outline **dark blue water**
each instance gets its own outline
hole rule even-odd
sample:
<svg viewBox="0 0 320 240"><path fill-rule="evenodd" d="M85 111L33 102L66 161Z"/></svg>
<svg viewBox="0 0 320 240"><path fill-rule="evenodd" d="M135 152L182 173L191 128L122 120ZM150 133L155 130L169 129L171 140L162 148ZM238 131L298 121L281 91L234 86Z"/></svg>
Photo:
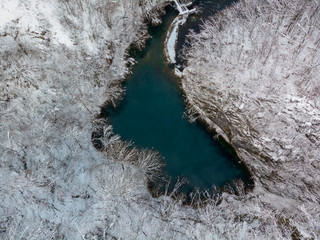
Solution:
<svg viewBox="0 0 320 240"><path fill-rule="evenodd" d="M161 26L150 28L149 31L153 38L148 42L146 49L136 57L137 63L133 68L133 74L129 76L125 83L126 93L124 99L116 109L112 110L109 108L108 115L115 132L119 134L123 140L128 140L133 141L136 146L142 148L151 148L161 153L166 164L164 175L171 176L173 182L178 177L186 177L190 182L181 190L187 194L195 188L202 190L209 189L214 185L221 187L225 184L237 179L241 179L248 183L249 176L248 172L239 163L237 158L228 153L227 149L221 146L221 144L213 139L213 135L208 132L203 126L197 123L190 124L187 119L183 117L185 110L184 100L179 89L179 79L173 75L172 70L166 63L163 52L164 46L163 44L167 29L177 13L171 9L164 20L164 22Z"/></svg>

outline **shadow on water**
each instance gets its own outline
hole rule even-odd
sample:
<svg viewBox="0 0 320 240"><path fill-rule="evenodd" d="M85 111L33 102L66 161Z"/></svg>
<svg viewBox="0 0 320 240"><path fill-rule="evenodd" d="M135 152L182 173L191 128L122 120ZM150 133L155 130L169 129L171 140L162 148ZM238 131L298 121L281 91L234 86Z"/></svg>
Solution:
<svg viewBox="0 0 320 240"><path fill-rule="evenodd" d="M103 109L101 115L108 118L114 128L114 132L120 135L122 140L133 141L136 147L153 149L160 152L166 165L164 169L164 175L167 179L171 176L173 184L178 178L187 178L189 182L179 190L187 195L195 189L204 190L211 189L213 184L221 189L227 184L235 180L241 179L247 188L253 184L249 173L245 166L241 165L233 149L221 139L218 141L213 139L213 133L208 132L204 125L197 123L191 123L184 117L185 105L183 97L179 88L179 80L173 73L172 69L166 62L163 50L166 31L177 14L171 7L163 20L163 25L149 28L149 32L152 37L147 43L146 48L141 52L136 52L131 48L131 54L135 54L137 63L132 70L133 74L128 77L125 82L126 94L124 98L116 108L107 107Z"/></svg>

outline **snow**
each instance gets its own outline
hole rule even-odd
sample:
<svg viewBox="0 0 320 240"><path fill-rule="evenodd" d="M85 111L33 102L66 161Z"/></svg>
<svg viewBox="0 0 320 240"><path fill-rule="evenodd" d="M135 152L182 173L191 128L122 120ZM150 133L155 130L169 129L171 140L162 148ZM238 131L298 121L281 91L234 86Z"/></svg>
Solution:
<svg viewBox="0 0 320 240"><path fill-rule="evenodd" d="M167 57L167 61L172 64L176 63L176 44L178 39L178 35L179 27L183 25L186 21L189 15L195 11L195 9L193 9L189 10L186 6L192 4L192 3L180 5L178 1L174 0L175 3L179 12L179 14L174 20L169 28L169 29L166 36L165 45L165 54ZM187 10L183 11L182 8Z"/></svg>
<svg viewBox="0 0 320 240"><path fill-rule="evenodd" d="M179 27L185 23L187 19L187 16L185 15L181 16L179 15L172 23L170 27L171 31L170 29L167 34L166 47L166 54L170 63L176 63L176 43L178 39L178 35Z"/></svg>
<svg viewBox="0 0 320 240"><path fill-rule="evenodd" d="M13 20L16 14L15 12L17 8L19 1L20 0L5 0L0 3L0 27L2 28L7 23Z"/></svg>
<svg viewBox="0 0 320 240"><path fill-rule="evenodd" d="M38 15L40 13L44 16L45 16L47 21L50 26L50 31L54 34L55 38L59 41L60 44L65 44L68 48L72 48L73 44L70 37L67 32L63 28L63 27L60 22L56 13L58 12L57 6L52 2L45 2L47 3L41 2L34 2L32 3L37 5L37 11Z"/></svg>

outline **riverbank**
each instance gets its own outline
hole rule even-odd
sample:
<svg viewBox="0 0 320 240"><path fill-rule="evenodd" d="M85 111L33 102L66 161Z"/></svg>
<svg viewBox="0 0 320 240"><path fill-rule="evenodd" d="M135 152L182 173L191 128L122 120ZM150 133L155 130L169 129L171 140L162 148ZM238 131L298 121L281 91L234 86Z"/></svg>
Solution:
<svg viewBox="0 0 320 240"><path fill-rule="evenodd" d="M195 8L189 10L187 7L193 4L191 2L185 5L180 6L178 2L176 0L175 2L176 6L178 3L177 9L179 10L179 14L174 20L169 28L167 32L165 41L164 46L164 52L168 62L172 64L176 64L176 47L178 39L178 34L180 26L184 25L186 22L190 14L197 12ZM184 10L181 9L183 8Z"/></svg>

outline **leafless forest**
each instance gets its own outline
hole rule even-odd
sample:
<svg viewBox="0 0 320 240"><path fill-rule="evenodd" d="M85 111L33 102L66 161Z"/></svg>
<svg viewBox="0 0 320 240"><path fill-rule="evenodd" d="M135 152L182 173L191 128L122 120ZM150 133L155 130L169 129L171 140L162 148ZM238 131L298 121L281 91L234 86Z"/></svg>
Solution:
<svg viewBox="0 0 320 240"><path fill-rule="evenodd" d="M147 188L147 180L157 178L162 166L157 153L147 150L139 150L119 140L107 123L96 117L105 103L114 104L122 95L121 82L134 62L126 53L131 44L141 48L147 36L147 26L143 23L144 17L154 24L159 24L165 1L161 0L92 0L56 0L52 1L32 0L3 0L0 4L0 235L0 239L261 239L320 238L319 195L319 81L315 81L319 72L319 2L309 1L242 1L225 10L204 25L200 35L189 36L193 46L185 55L189 62L184 74L183 84L190 107L190 115L197 117L200 111L221 127L254 174L256 183L254 191L245 195L240 185L236 195L229 193L212 195L205 193L207 201L199 202L200 193L193 196L194 207L183 205L175 191L153 199ZM92 144L92 133L98 131L102 133L99 140L103 148L99 152Z"/></svg>
<svg viewBox="0 0 320 240"><path fill-rule="evenodd" d="M200 34L190 33L189 40L193 47L184 50L185 57L188 62L183 74L182 84L189 106L189 115L191 119L201 118L213 127L223 131L227 140L236 148L238 153L254 175L256 186L254 191L271 206L285 215L289 223L297 224L296 229L302 233L311 233L304 236L319 238L319 227L312 230L312 221L305 225L305 229L298 227L298 223L303 217L295 210L306 212L315 223L319 218L320 184L320 81L320 6L318 1L306 1L302 0L286 1L276 0L262 1L244 0L219 13L204 23Z"/></svg>

